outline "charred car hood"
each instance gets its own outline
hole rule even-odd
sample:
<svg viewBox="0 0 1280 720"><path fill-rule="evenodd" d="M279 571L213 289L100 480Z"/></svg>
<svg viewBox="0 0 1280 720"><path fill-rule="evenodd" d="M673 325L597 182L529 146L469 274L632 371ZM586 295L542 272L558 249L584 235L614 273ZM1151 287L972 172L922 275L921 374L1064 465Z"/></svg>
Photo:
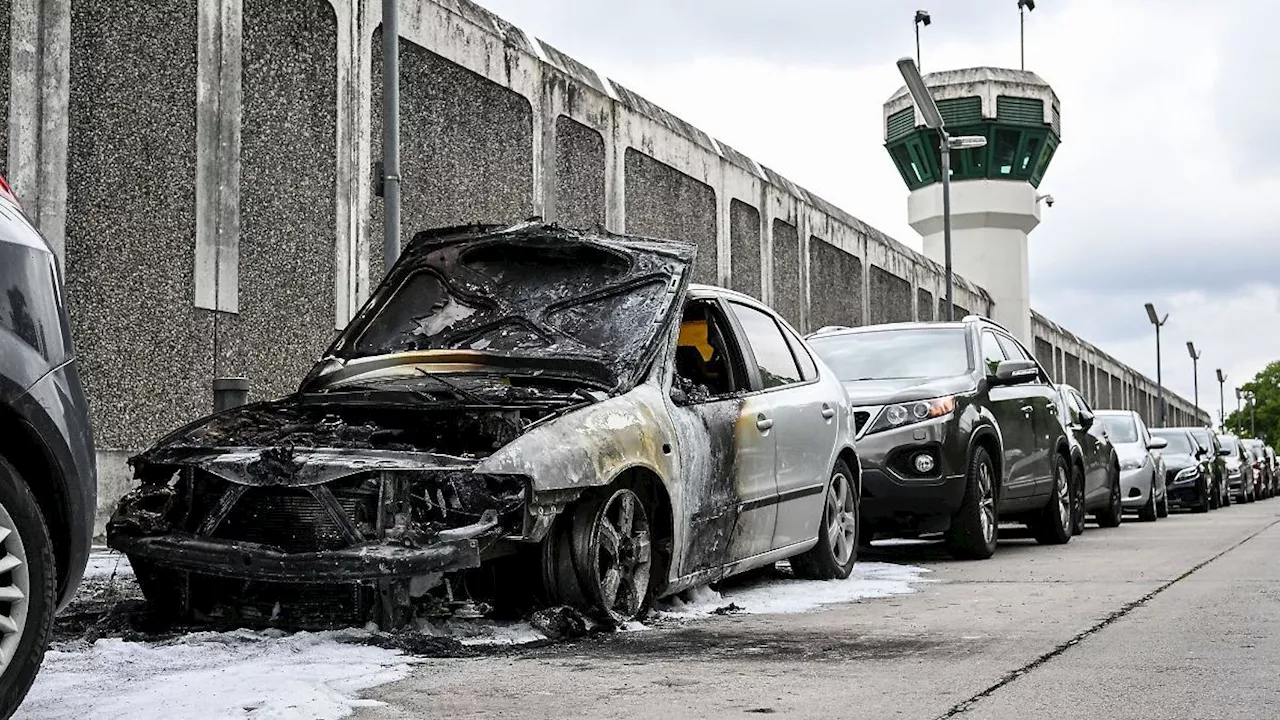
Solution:
<svg viewBox="0 0 1280 720"><path fill-rule="evenodd" d="M405 353L422 357L439 352L480 365L495 363L510 371L513 366L542 370L552 361L566 373L605 389L624 393L638 381L680 310L695 252L694 245L564 229L552 224L528 223L511 227L475 226L422 232L412 240L374 293L304 382L305 390L350 364Z"/></svg>
<svg viewBox="0 0 1280 720"><path fill-rule="evenodd" d="M320 484L355 473L380 470L462 470L471 468L518 437L538 421L574 407L574 403L563 401L556 407L548 405L459 407L457 403L353 404L318 402L300 393L277 400L242 406L203 418L171 433L148 450L129 460L142 478L149 468L195 467L239 485L300 487Z"/></svg>
<svg viewBox="0 0 1280 720"><path fill-rule="evenodd" d="M967 375L944 378L899 378L853 381L842 383L853 406L888 404L928 399L942 396L967 393L974 390L973 382Z"/></svg>

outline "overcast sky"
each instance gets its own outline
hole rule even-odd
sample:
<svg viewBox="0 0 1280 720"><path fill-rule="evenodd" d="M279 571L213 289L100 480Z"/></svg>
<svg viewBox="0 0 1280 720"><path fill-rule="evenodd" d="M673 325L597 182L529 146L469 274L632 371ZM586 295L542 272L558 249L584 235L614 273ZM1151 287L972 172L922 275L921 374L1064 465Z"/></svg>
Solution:
<svg viewBox="0 0 1280 720"><path fill-rule="evenodd" d="M1150 300L1171 317L1164 329L1164 378L1171 389L1192 398L1192 371L1185 343L1192 339L1201 351L1201 404L1217 413L1216 367L1228 373L1228 407L1235 408L1231 389L1280 356L1280 148L1273 128L1280 123L1274 68L1280 67L1280 45L1271 37L1280 20L1277 0L1041 0L1027 19L1027 66L1053 85L1062 103L1063 142L1040 189L1057 199L1029 240L1033 307L1138 369L1155 376L1154 335L1141 305ZM917 8L929 10L934 24L922 29L924 71L982 65L1018 67L1017 0L646 0L479 0L494 12L918 250L922 243L906 223L906 190L883 148L882 103L902 84L893 61L915 51L912 19Z"/></svg>

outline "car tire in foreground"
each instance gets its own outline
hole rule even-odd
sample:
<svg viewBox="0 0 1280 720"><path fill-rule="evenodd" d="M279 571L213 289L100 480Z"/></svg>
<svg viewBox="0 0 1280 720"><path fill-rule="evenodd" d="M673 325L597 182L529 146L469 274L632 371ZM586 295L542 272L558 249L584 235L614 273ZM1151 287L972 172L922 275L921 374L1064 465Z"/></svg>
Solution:
<svg viewBox="0 0 1280 720"><path fill-rule="evenodd" d="M1160 518L1167 518L1170 514L1167 490L1165 496L1161 499L1157 505L1157 516Z"/></svg>
<svg viewBox="0 0 1280 720"><path fill-rule="evenodd" d="M965 494L960 509L954 517L946 536L947 546L952 555L959 559L988 559L994 554L997 544L998 525L997 496L994 466L986 449L980 445L975 447L969 461L967 473Z"/></svg>
<svg viewBox="0 0 1280 720"><path fill-rule="evenodd" d="M574 604L614 622L625 622L643 614L650 606L653 598L651 578L654 550L650 530L651 510L632 487L616 484L592 491L560 517L544 542L543 551L544 582L553 601Z"/></svg>
<svg viewBox="0 0 1280 720"><path fill-rule="evenodd" d="M796 577L806 579L827 580L848 578L855 564L858 544L860 509L860 499L853 473L843 460L837 460L827 487L817 544L809 550L790 559L790 564Z"/></svg>
<svg viewBox="0 0 1280 720"><path fill-rule="evenodd" d="M1115 528L1121 525L1123 516L1122 493L1118 470L1113 466L1109 472L1110 480L1110 494L1107 508L1095 516L1100 527L1109 528Z"/></svg>
<svg viewBox="0 0 1280 720"><path fill-rule="evenodd" d="M1194 513L1207 513L1213 508L1215 495L1214 496L1213 484L1206 482L1202 490L1202 495L1203 501L1190 509Z"/></svg>
<svg viewBox="0 0 1280 720"><path fill-rule="evenodd" d="M1031 523L1036 540L1041 544L1066 544L1072 537L1071 525L1072 519L1071 514L1070 479L1072 471L1065 458L1057 454L1054 459L1053 476L1053 491L1040 515Z"/></svg>
<svg viewBox="0 0 1280 720"><path fill-rule="evenodd" d="M0 458L0 717L6 718L14 713L32 684L43 659L51 630L56 599L54 556L49 532L30 489L12 466Z"/></svg>

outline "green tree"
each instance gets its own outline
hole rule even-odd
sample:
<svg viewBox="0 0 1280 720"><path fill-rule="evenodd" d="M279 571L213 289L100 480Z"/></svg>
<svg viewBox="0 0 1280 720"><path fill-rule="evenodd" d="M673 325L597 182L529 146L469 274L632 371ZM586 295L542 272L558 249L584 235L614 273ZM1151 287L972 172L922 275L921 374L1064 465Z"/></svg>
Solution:
<svg viewBox="0 0 1280 720"><path fill-rule="evenodd" d="M1225 423L1228 429L1242 437L1254 437L1256 427L1256 436L1274 446L1280 439L1280 360L1271 363L1251 380L1239 387L1241 391L1253 393L1252 424L1250 406L1247 400L1240 405L1242 409L1228 414Z"/></svg>

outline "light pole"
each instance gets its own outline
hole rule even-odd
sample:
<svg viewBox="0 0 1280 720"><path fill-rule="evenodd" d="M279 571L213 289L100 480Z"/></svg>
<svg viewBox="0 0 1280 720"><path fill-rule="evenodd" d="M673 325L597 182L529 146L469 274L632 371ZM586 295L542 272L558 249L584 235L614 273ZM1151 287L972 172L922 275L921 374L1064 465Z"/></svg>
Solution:
<svg viewBox="0 0 1280 720"><path fill-rule="evenodd" d="M927 26L931 24L931 18L929 12L925 10L917 10L915 15L914 22L917 57L917 65L922 66L920 46L920 29L921 25Z"/></svg>
<svg viewBox="0 0 1280 720"><path fill-rule="evenodd" d="M1216 370L1217 377L1220 387L1220 426L1225 432L1225 414L1224 391L1224 387L1226 376L1221 368Z"/></svg>
<svg viewBox="0 0 1280 720"><path fill-rule="evenodd" d="M1186 344L1193 363L1194 400L1195 411L1198 417L1199 410L1198 393L1198 360L1202 355L1197 351L1192 341L1188 341Z"/></svg>
<svg viewBox="0 0 1280 720"><path fill-rule="evenodd" d="M384 274L394 264L400 253L401 206L400 201L400 160L399 115L398 0L382 0L383 106L383 134L382 191L384 202Z"/></svg>
<svg viewBox="0 0 1280 720"><path fill-rule="evenodd" d="M1157 366L1157 382L1160 407L1159 412L1159 426L1163 428L1166 424L1166 409L1162 379L1160 333L1160 328L1167 322L1168 314L1160 319L1152 303L1146 303L1145 308L1150 321L1155 327L1156 332Z"/></svg>
<svg viewBox="0 0 1280 720"><path fill-rule="evenodd" d="M1035 10L1035 0L1018 0L1018 5L1020 17L1020 51L1021 69L1025 71L1025 12Z"/></svg>
<svg viewBox="0 0 1280 720"><path fill-rule="evenodd" d="M1250 411L1250 431L1251 437L1257 438L1256 427L1255 409L1256 407L1256 396L1254 392L1250 391L1246 391L1244 394L1246 400Z"/></svg>
<svg viewBox="0 0 1280 720"><path fill-rule="evenodd" d="M944 121L933 97L922 79L915 61L908 57L899 59L897 64L915 104L923 117L926 127L938 131L942 182L944 234L944 252L947 316L948 321L954 320L950 196L950 154L952 150L984 147L987 143L986 136L950 136L946 131Z"/></svg>

